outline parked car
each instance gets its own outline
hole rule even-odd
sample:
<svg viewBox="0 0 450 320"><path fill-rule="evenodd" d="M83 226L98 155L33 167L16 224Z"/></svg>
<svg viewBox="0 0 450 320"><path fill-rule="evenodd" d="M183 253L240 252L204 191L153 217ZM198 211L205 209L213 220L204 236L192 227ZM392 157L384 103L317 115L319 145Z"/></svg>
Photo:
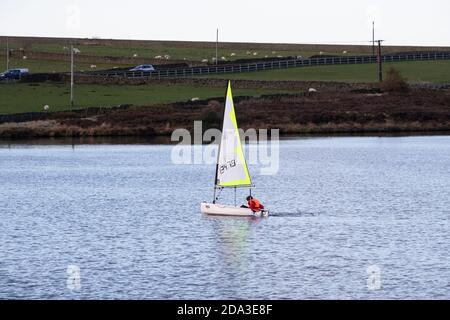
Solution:
<svg viewBox="0 0 450 320"><path fill-rule="evenodd" d="M15 69L10 69L2 73L0 73L0 80L7 79L16 79L18 80L25 76L29 74L29 70L25 68L19 68Z"/></svg>
<svg viewBox="0 0 450 320"><path fill-rule="evenodd" d="M154 69L153 65L146 64L144 65L140 65L133 68L128 71L142 71L144 72L155 71L155 67Z"/></svg>

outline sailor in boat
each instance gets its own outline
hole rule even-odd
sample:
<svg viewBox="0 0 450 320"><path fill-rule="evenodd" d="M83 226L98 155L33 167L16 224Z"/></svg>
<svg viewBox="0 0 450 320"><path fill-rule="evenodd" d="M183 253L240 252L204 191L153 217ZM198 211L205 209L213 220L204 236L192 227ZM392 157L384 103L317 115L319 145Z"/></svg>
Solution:
<svg viewBox="0 0 450 320"><path fill-rule="evenodd" d="M264 207L259 200L252 197L253 196L249 196L246 198L248 206L243 205L240 207L245 208L250 208L254 213L264 211Z"/></svg>

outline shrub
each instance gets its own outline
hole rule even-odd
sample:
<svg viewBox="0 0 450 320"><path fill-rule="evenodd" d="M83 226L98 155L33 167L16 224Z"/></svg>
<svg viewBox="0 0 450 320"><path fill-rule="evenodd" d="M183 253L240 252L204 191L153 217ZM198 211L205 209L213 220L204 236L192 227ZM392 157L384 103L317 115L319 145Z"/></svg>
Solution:
<svg viewBox="0 0 450 320"><path fill-rule="evenodd" d="M221 121L221 116L215 111L212 110L203 115L203 121L205 125L209 127L212 126L217 126Z"/></svg>
<svg viewBox="0 0 450 320"><path fill-rule="evenodd" d="M404 78L398 70L392 67L387 71L386 75L386 79L382 82L381 87L382 91L389 92L398 92L405 93L409 91L409 86L406 79Z"/></svg>

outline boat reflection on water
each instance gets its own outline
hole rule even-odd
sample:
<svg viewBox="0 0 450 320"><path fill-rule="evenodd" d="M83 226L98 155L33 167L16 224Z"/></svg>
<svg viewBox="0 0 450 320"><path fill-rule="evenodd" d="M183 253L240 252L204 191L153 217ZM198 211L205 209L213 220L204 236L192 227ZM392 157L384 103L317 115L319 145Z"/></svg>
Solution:
<svg viewBox="0 0 450 320"><path fill-rule="evenodd" d="M267 218L263 217L233 217L213 216L203 215L210 223L213 234L215 238L217 257L217 267L222 276L226 276L227 280L221 284L224 293L231 297L237 297L241 292L239 288L247 283L250 277L249 270L252 264L251 260L253 255L252 248L252 242L257 241L256 236L257 226Z"/></svg>

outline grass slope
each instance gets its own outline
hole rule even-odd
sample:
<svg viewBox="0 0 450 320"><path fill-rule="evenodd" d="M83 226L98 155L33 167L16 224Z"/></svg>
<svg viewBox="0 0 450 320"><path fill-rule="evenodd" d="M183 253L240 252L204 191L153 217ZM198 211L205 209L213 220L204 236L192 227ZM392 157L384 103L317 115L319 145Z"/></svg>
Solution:
<svg viewBox="0 0 450 320"><path fill-rule="evenodd" d="M209 76L215 78L235 79L258 80L272 80L276 81L289 80L331 81L350 82L374 82L378 81L377 64L361 64L359 65L348 65L326 66L295 68L279 70L254 72L237 74L232 74ZM411 62L389 63L384 64L384 71L387 71L390 67L394 67L400 71L403 76L407 78L409 82L450 82L450 60L442 61L417 61Z"/></svg>
<svg viewBox="0 0 450 320"><path fill-rule="evenodd" d="M75 108L108 106L116 106L121 104L148 105L152 105L182 101L186 101L194 97L202 99L224 96L224 88L202 87L197 87L182 85L100 85L76 85L75 90ZM51 111L68 110L70 91L68 84L4 84L0 86L0 114L5 114L38 111L42 111L44 105L48 104ZM235 96L259 96L263 94L276 93L288 93L293 91L269 89L237 89L233 91Z"/></svg>

